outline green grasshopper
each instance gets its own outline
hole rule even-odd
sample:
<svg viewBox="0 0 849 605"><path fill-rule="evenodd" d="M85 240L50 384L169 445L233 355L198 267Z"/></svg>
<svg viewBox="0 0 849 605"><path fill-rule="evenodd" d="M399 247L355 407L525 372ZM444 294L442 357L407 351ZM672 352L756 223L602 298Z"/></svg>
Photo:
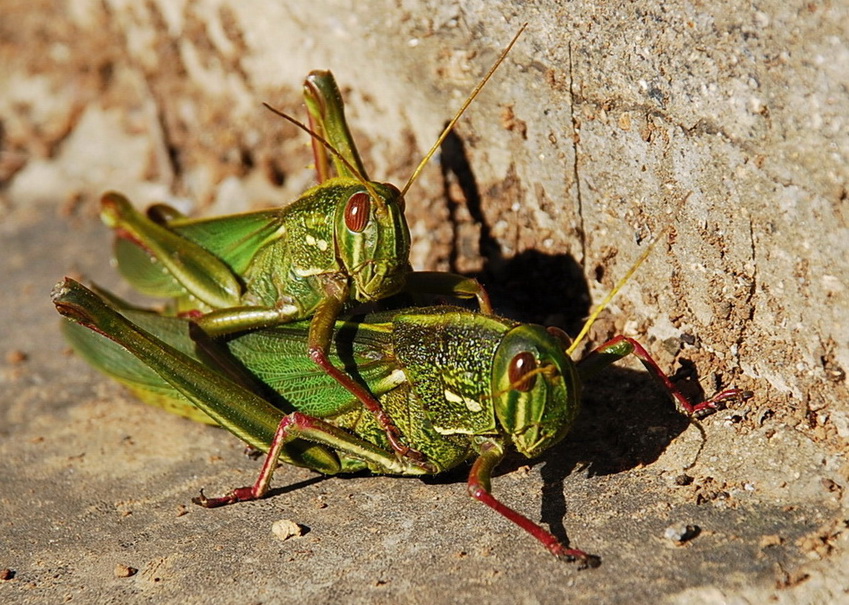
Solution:
<svg viewBox="0 0 849 605"><path fill-rule="evenodd" d="M136 211L125 197L113 191L102 196L102 220L117 232L115 257L121 274L139 291L148 295L171 299L174 313L190 316L206 334L215 337L273 326L312 317L309 334L303 345L314 362L359 399L366 409L376 416L397 453L420 459L420 454L401 442L400 432L376 399L356 381L332 364L327 353L334 321L350 304L384 299L403 290L477 299L482 312L492 312L487 293L475 279L447 273L414 272L409 264L410 236L404 213L404 196L419 173L515 43L522 27L446 128L401 190L390 184L369 180L347 125L341 95L330 71L312 71L305 81L304 94L312 129L271 107L265 106L310 134L320 183L284 208L202 219L189 219L162 203L151 207L146 215ZM200 417L190 406L172 410L194 418ZM337 176L331 178L329 151Z"/></svg>
<svg viewBox="0 0 849 605"><path fill-rule="evenodd" d="M385 432L354 396L300 354L311 330L308 322L298 322L238 335L228 340L226 348L206 346L191 334L193 324L183 319L130 309L117 300L100 296L68 278L54 289L53 300L59 312L68 318L66 334L76 350L94 366L131 387L143 399L184 405L189 401L236 436L268 454L255 485L234 490L224 497L193 499L197 504L212 507L264 497L279 460L330 475L367 469L376 473L411 476L440 473L474 458L468 481L468 493L536 537L552 554L588 566L598 566L600 558L566 546L539 525L497 500L491 493L491 473L510 447L531 459L561 440L569 431L578 412L582 382L602 368L633 352L659 378L687 414L705 414L744 394L731 388L696 406L688 401L638 343L627 337L615 337L576 364L569 358L579 339L568 350L561 332L453 307L428 307L379 313L335 322L329 355L333 363L358 376L394 420L409 443L427 458L430 468L394 454Z"/></svg>

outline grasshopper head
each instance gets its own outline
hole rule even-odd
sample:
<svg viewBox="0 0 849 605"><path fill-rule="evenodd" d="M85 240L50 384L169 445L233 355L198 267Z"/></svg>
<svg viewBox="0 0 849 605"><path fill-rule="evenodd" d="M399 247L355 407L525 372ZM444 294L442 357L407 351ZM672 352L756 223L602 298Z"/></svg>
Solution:
<svg viewBox="0 0 849 605"><path fill-rule="evenodd" d="M409 263L410 239L409 229L404 214L404 198L394 185L371 182L371 187L380 199L374 200L364 188L357 188L341 207L337 216L336 229L338 252L352 279L355 299L362 301L377 300L399 292L404 286L407 274L411 269Z"/></svg>
<svg viewBox="0 0 849 605"><path fill-rule="evenodd" d="M493 368L492 387L496 415L503 430L518 451L530 459L556 443L570 430L578 410L580 384L574 364L564 351L562 341L541 326L524 324L512 328L504 337L496 352Z"/></svg>

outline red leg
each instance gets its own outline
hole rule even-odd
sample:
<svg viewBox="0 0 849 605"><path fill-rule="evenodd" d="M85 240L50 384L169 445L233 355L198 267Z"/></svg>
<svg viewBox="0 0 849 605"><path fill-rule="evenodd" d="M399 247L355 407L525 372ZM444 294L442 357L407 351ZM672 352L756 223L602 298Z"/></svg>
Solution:
<svg viewBox="0 0 849 605"><path fill-rule="evenodd" d="M325 285L327 297L317 308L311 322L308 340L308 355L315 363L359 400L367 411L373 414L384 431L391 446L398 455L417 462L421 468L430 473L438 472L436 467L426 461L422 453L404 444L401 439L401 432L377 400L365 387L354 380L351 376L335 367L331 362L327 354L336 320L343 308L347 288L347 284L328 281Z"/></svg>
<svg viewBox="0 0 849 605"><path fill-rule="evenodd" d="M492 442L486 442L481 446L480 455L473 464L468 480L468 491L472 497L488 506L529 533L543 544L549 552L568 561L578 561L581 569L589 567L598 567L600 563L600 558L577 549L567 548L552 534L531 520L505 505L498 500L492 495L490 483L492 470L503 457L503 449L498 445Z"/></svg>
<svg viewBox="0 0 849 605"><path fill-rule="evenodd" d="M618 336L601 345L589 354L579 365L582 376L590 375L603 366L614 362L629 354L634 354L653 375L659 379L685 412L698 417L709 414L718 409L724 409L726 401L745 399L751 396L751 393L737 389L728 389L699 404L692 404L674 384L658 365L641 344L632 338L624 336Z"/></svg>
<svg viewBox="0 0 849 605"><path fill-rule="evenodd" d="M372 468L388 474L423 474L419 464L400 459L391 452L383 449L321 419L310 416L300 412L294 412L283 417L280 422L273 438L258 478L253 485L234 489L225 496L216 498L207 498L202 491L200 497L192 499L194 503L209 508L262 498L268 492L272 476L282 453L285 460L288 456L283 450L285 445L299 438L325 447L325 453L320 459L315 457L299 457L295 452L289 452L290 460L295 460L299 464L318 471L333 474L340 470L339 460L334 456L333 452L344 454L365 462Z"/></svg>
<svg viewBox="0 0 849 605"><path fill-rule="evenodd" d="M330 361L322 349L310 346L309 355L314 362L356 397L370 413L374 415L380 425L384 430L391 447L401 456L420 463L428 472L437 472L436 468L426 462L426 456L404 444L401 440L401 433L388 414L380 405L371 393L345 373L336 368Z"/></svg>
<svg viewBox="0 0 849 605"><path fill-rule="evenodd" d="M297 412L286 416L282 419L275 434L257 480L253 485L234 489L225 496L214 498L207 498L201 489L200 496L192 499L193 503L208 508L213 508L243 501L248 501L262 498L267 493L273 473L277 466L280 453L285 443L292 439L293 426L308 424L309 417Z"/></svg>

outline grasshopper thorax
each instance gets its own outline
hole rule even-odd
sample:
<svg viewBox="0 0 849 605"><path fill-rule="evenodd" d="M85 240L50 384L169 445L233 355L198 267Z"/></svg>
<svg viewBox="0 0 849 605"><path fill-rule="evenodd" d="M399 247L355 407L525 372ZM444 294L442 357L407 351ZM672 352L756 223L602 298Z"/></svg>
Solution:
<svg viewBox="0 0 849 605"><path fill-rule="evenodd" d="M335 222L335 231L338 257L351 277L354 298L362 302L385 298L398 292L404 287L406 275L411 269L409 263L410 239L409 229L404 214L404 198L394 185L370 182L371 193L362 186L351 188L346 200L338 206Z"/></svg>
<svg viewBox="0 0 849 605"><path fill-rule="evenodd" d="M495 412L503 432L518 451L531 459L563 438L570 429L578 410L580 385L575 365L563 350L561 342L544 328L536 325L517 325L506 334L496 352L493 367L492 384Z"/></svg>

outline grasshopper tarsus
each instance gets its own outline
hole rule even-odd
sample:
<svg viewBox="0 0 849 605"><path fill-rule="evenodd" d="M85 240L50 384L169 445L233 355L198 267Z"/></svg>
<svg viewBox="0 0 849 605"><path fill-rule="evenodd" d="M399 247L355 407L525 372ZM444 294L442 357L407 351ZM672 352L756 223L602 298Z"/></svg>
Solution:
<svg viewBox="0 0 849 605"><path fill-rule="evenodd" d="M428 462L427 458L423 453L403 443L401 440L402 433L394 424L388 414L380 408L377 412L377 418L384 430L391 447L399 458L405 458L415 463L419 463L422 468L427 470L434 466Z"/></svg>
<svg viewBox="0 0 849 605"><path fill-rule="evenodd" d="M408 464L419 469L426 474L430 475L434 475L439 473L441 469L427 458L423 453L408 447L400 451L393 448L396 458L400 464Z"/></svg>
<svg viewBox="0 0 849 605"><path fill-rule="evenodd" d="M203 489L200 490L200 495L191 499L192 503L201 506L205 508L212 508L218 506L218 504L214 504L214 500L219 500L219 498L209 499L205 494Z"/></svg>
<svg viewBox="0 0 849 605"><path fill-rule="evenodd" d="M743 402L754 396L754 392L733 388L722 391L715 395L710 399L699 404L694 405L691 414L693 417L701 419L727 407L728 402Z"/></svg>
<svg viewBox="0 0 849 605"><path fill-rule="evenodd" d="M406 458L413 462L418 463L426 462L426 456L421 452L403 444L398 439L400 436L400 431L396 430L387 430L386 434L392 448L395 451L399 458Z"/></svg>
<svg viewBox="0 0 849 605"><path fill-rule="evenodd" d="M601 563L601 559L599 556L590 554L578 549L574 549L566 547L560 541L555 540L548 543L547 548L557 558L570 563L577 562L579 570L598 567Z"/></svg>
<svg viewBox="0 0 849 605"><path fill-rule="evenodd" d="M557 557L567 562L577 562L577 569L580 570L598 568L601 564L601 559L599 556L586 553L582 551L574 549L565 549L565 552L559 554L555 553Z"/></svg>
<svg viewBox="0 0 849 605"><path fill-rule="evenodd" d="M192 498L193 503L205 508L215 508L244 501L253 500L257 498L253 487L245 487L235 489L225 496L221 497L210 498L205 495L203 489L200 490L200 496Z"/></svg>

